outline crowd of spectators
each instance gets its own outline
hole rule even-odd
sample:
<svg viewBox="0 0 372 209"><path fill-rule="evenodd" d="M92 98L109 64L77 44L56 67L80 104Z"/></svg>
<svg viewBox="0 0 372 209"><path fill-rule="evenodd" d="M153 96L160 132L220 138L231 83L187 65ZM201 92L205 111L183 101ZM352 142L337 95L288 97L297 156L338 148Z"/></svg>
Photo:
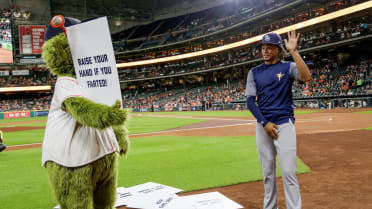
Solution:
<svg viewBox="0 0 372 209"><path fill-rule="evenodd" d="M371 34L372 32L372 15L369 15L368 20L365 16L365 18L357 19L360 21L355 21L353 22L349 21L343 22L339 28L334 32L324 32L316 33L302 34L301 38L302 40L300 47L300 49L309 48L315 46L345 40L356 37Z"/></svg>
<svg viewBox="0 0 372 209"><path fill-rule="evenodd" d="M197 17L191 21L187 21L186 23L175 29L171 29L172 32L165 42L168 43L180 41L202 36L210 33L218 31L223 29L237 24L266 12L280 7L293 1L294 0L279 0L269 1L265 0L265 1L256 2L250 1L239 1L235 4L228 3L223 5L209 10L213 10L204 12L206 14L204 17L200 17L200 15L194 15Z"/></svg>
<svg viewBox="0 0 372 209"><path fill-rule="evenodd" d="M133 92L127 90L122 92L123 100L123 105L126 107L136 108L140 108L145 104L147 104L151 106L152 103L172 97L183 91L181 88L169 90L169 92L166 88L161 90L160 89L152 90L152 91L148 89L144 91L140 92L137 90Z"/></svg>
<svg viewBox="0 0 372 209"><path fill-rule="evenodd" d="M241 22L252 18L257 15L268 11L260 4L267 4L266 8L270 8L271 10L275 7L281 7L290 1L288 0L279 0L268 3L265 1L259 2L254 6L240 8L236 7L240 12L235 12L236 15L229 17L224 17L221 22L218 18L206 19L210 21L208 23L199 24L200 15L195 15L197 21L190 21L191 27L178 31L172 31L179 28L169 29L169 34L165 35L161 40L158 35L153 38L159 41L153 41L151 37L147 38L147 37L131 40L125 40L125 38L120 38L120 46L115 46L118 51L138 49L142 48L144 46L153 46L154 44L161 45L169 42L180 41L204 35ZM232 42L239 41L254 36L265 33L300 22L348 7L361 2L360 0L337 0L335 1L331 1L319 8L309 8L309 9L274 22L270 24L259 27L252 30L252 26L243 26L240 31L244 31L244 32L216 41L208 41L205 43L195 47L186 47L181 49L181 54L191 52L195 50L201 50L211 48L221 43L227 44ZM169 56L173 54L175 50L170 50L165 53L162 51L146 54L145 56L137 57L129 57L121 60L124 62ZM206 12L208 14L213 13L208 17L218 16L218 13ZM143 44L144 41L151 41L152 45ZM231 7L223 6L224 10L228 11ZM225 14L222 10L219 14ZM130 44L125 45L126 41ZM217 11L220 9L216 8L214 9ZM128 35L128 33L122 33Z"/></svg>
<svg viewBox="0 0 372 209"><path fill-rule="evenodd" d="M212 105L217 103L222 104L228 104L232 102L230 101L244 100L244 96L245 88L243 80L237 80L237 81L222 83L216 83L209 85L200 86L182 89L168 90L162 93L156 93L152 92L148 93L144 92L140 95L131 99L126 95L123 96L124 104L127 108L128 107L139 110L139 111L153 108L157 108L159 109L164 108L164 110L169 111L180 108L200 106L204 105L208 110Z"/></svg>
<svg viewBox="0 0 372 209"><path fill-rule="evenodd" d="M162 109L167 111L178 110L191 110L196 107L200 107L204 106L206 109L210 109L219 104L223 105L230 104L237 101L245 102L245 80L241 73L233 79L221 79L218 81L202 84L198 83L187 87L183 86L156 88L154 86L138 90L131 90L127 89L122 91L123 99L123 103L125 107L133 108L136 111L147 111L150 109ZM304 98L324 96L335 96L365 94L372 94L372 58L367 58L353 64L341 65L337 64L337 61L331 59L326 63L322 65L310 65L310 69L312 74L313 79L306 83L295 82L293 89L293 97L298 98ZM0 112L5 111L42 110L49 109L51 100L51 95L42 95L34 98L4 99L0 100Z"/></svg>
<svg viewBox="0 0 372 209"><path fill-rule="evenodd" d="M28 75L6 75L0 76L0 87L12 87L31 86L50 85L54 85L56 79L52 76L51 75L47 69L38 69L37 71L35 70L30 70L28 71Z"/></svg>
<svg viewBox="0 0 372 209"><path fill-rule="evenodd" d="M239 0L234 3L229 2L219 6L199 12L152 23L144 26L139 26L141 29L135 29L134 34L132 32L135 28L131 28L114 35L112 40L117 41L117 51L130 50L138 48L142 48L156 45L170 43L185 40L208 34L236 24L273 9L284 5L295 0L268 0L257 2ZM158 25L160 26L156 32L151 31ZM152 37L148 37L151 33Z"/></svg>
<svg viewBox="0 0 372 209"><path fill-rule="evenodd" d="M336 62L330 62L323 67L319 67L311 68L313 79L305 84L295 83L294 92L295 97L320 96L336 96L361 94L365 93L370 94L372 93L372 59L364 59L360 63L344 66L338 66Z"/></svg>
<svg viewBox="0 0 372 209"><path fill-rule="evenodd" d="M204 83L197 86L179 86L173 87L151 88L139 90L123 90L123 100L126 107L142 110L161 108L168 110L179 108L201 106L211 108L213 104L230 104L234 101L244 100L245 80L240 77L233 79L227 79L217 82ZM325 65L311 65L311 71L314 79L305 84L294 83L293 96L298 98L305 97L339 95L372 94L372 59L364 59L358 63L345 65L338 64L335 60L331 60ZM215 54L197 57L173 62L119 69L119 76L121 81L159 77L202 71L220 67L229 66L251 60L261 58L261 47L258 43L251 45ZM300 50L365 35L372 34L372 14L369 15L342 22L337 22L332 30L327 26L301 34ZM189 51L197 51L238 41L256 34L260 34L320 15L343 8L358 1L336 1L328 6L326 10L314 10L303 15L288 18L255 30L221 40L216 40L203 44L191 46L187 49L174 49L153 54L151 58L181 54ZM30 75L17 75L5 76L0 73L0 87L30 86L41 85L54 85L55 79L45 68L36 70L30 70ZM51 95L34 98L6 99L0 100L0 111L35 110L49 109ZM207 24L207 19L200 18L189 23L196 27Z"/></svg>
<svg viewBox="0 0 372 209"><path fill-rule="evenodd" d="M216 54L199 57L167 63L162 63L136 67L120 70L119 68L119 75L121 80L130 80L157 77L195 72L218 67L227 66L251 60L257 59L261 57L261 49L259 44L248 46L240 49L236 49ZM372 34L372 24L358 21L354 22L346 21L348 22L343 23L337 31L328 33L320 32L319 33L309 32L301 35L300 49L304 49L322 45L325 44L340 41L364 35Z"/></svg>
<svg viewBox="0 0 372 209"><path fill-rule="evenodd" d="M301 39L303 43L301 43L301 48L309 48L311 47L329 43L348 39L364 35L370 34L372 31L372 16L371 14L364 17L351 21L346 21L341 23L330 31L329 27L324 27L314 31L310 31L305 33L301 35ZM182 48L163 51L142 55L139 57L128 57L123 60L120 58L119 62L124 61L126 62L157 58L168 56L171 56L188 53L221 46L243 40L252 36L247 32L244 34L230 37L220 40L215 40L202 44L198 44L193 46L189 46ZM252 55L254 58L257 53L258 52L252 51ZM261 34L266 32L254 32L255 35Z"/></svg>
<svg viewBox="0 0 372 209"><path fill-rule="evenodd" d="M201 86L174 90L162 90L158 89L149 93L145 91L136 97L127 96L129 93L125 95L123 99L126 106L140 111L147 111L152 108L159 109L163 109L167 111L175 110L189 110L198 106L204 106L208 109L212 108L212 104L230 104L237 101L245 102L245 80L237 79L231 82L217 82L210 85L199 85ZM303 98L327 96L334 96L366 94L372 94L372 58L364 59L358 63L342 66L338 66L337 62L330 60L328 63L321 67L310 65L313 79L307 83L295 82L293 89L293 97L298 98Z"/></svg>
<svg viewBox="0 0 372 209"><path fill-rule="evenodd" d="M19 111L40 110L49 110L50 105L52 96L50 95L36 95L33 97L24 98L10 99L0 99L0 112L13 111Z"/></svg>
<svg viewBox="0 0 372 209"><path fill-rule="evenodd" d="M232 65L250 60L259 59L261 56L260 44L253 45L238 49L228 51L217 54L199 57L168 63L163 63L145 66L141 66L120 70L119 71L120 80L129 80L149 78L188 73L191 72L196 72L219 67ZM342 24L341 25L336 32L330 32L326 33L322 32L318 33L313 33L313 32L302 34L300 49L310 48L316 46L369 34L372 34L372 24L360 21L354 22L347 21ZM29 70L30 74L20 76L16 75L4 76L0 76L0 87L28 86L43 85L53 85L55 82L55 78L49 74L48 69L38 69L36 70Z"/></svg>

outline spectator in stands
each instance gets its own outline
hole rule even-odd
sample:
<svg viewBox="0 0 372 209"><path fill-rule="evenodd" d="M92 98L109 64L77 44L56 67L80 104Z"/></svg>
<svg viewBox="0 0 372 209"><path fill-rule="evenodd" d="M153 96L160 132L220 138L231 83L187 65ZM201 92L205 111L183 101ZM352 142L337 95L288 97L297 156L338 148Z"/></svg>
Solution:
<svg viewBox="0 0 372 209"><path fill-rule="evenodd" d="M203 95L202 104L202 111L206 111L206 99Z"/></svg>

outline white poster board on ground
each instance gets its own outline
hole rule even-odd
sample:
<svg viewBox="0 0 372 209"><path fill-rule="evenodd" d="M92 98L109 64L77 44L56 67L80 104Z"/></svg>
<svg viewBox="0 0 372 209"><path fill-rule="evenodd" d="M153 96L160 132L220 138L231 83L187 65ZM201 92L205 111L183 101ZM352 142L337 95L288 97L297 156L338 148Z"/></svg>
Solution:
<svg viewBox="0 0 372 209"><path fill-rule="evenodd" d="M78 82L82 90L85 97L95 102L108 105L113 105L117 99L121 101L121 96L120 85L111 37L106 16L92 20L68 27L66 27L66 32L70 47L73 61Z"/></svg>
<svg viewBox="0 0 372 209"><path fill-rule="evenodd" d="M185 202L188 202L192 204L193 208L198 209L239 209L244 207L233 201L222 194L218 192L208 192L210 193L205 193L193 195L185 196L182 197Z"/></svg>
<svg viewBox="0 0 372 209"><path fill-rule="evenodd" d="M166 198L171 195L181 192L183 190L176 188L156 183L150 182L146 183L127 188L126 189L126 193L124 193L123 197L117 200L117 204L126 205L127 207L138 208L146 208L150 206L156 206L156 202L157 202L161 199Z"/></svg>
<svg viewBox="0 0 372 209"><path fill-rule="evenodd" d="M146 202L150 204L148 204L144 207L141 208L146 209L196 209L188 202L183 200L185 199L182 198L175 194L171 194L173 195L169 195L161 197L156 200L151 202Z"/></svg>

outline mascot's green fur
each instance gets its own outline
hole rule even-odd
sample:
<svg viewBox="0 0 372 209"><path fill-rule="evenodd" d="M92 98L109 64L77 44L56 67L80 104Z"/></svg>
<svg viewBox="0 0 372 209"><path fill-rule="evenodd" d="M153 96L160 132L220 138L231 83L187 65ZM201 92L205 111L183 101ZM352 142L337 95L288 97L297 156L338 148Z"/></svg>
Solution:
<svg viewBox="0 0 372 209"><path fill-rule="evenodd" d="M49 160L45 165L48 176L56 197L62 209L113 209L116 198L116 193L118 169L118 162L119 154L114 152L84 166L71 168L62 166ZM81 125L90 127L101 130L109 127L113 128L116 137L120 148L120 154L125 155L128 153L130 144L128 139L127 120L129 113L128 109L120 109L120 102L118 101L112 106L102 105L82 97L72 97L65 100L62 105L62 109L71 115ZM66 76L76 78L74 67L67 38L64 33L60 33L44 43L43 48L43 57L52 74L59 76Z"/></svg>

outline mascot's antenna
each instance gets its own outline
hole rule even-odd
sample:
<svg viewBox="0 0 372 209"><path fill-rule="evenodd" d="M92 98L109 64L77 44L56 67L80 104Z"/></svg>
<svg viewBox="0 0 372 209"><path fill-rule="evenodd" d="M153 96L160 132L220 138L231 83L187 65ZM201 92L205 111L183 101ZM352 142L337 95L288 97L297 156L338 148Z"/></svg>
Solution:
<svg viewBox="0 0 372 209"><path fill-rule="evenodd" d="M51 20L50 25L51 23L52 27L57 28L62 28L65 33L66 33L66 30L64 25L65 23L65 18L61 15L58 15L54 16Z"/></svg>

